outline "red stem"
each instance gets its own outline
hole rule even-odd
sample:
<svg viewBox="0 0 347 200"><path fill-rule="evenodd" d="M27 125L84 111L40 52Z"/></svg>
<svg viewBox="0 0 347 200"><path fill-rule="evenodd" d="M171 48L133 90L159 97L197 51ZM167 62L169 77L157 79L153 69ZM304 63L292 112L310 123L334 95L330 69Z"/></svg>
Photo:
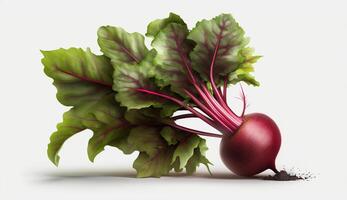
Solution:
<svg viewBox="0 0 347 200"><path fill-rule="evenodd" d="M181 114L183 115L178 115L170 118L173 120L177 120L182 119L191 118L198 117L196 115L192 114Z"/></svg>
<svg viewBox="0 0 347 200"><path fill-rule="evenodd" d="M210 67L210 80L212 88L214 93L217 98L217 99L220 103L223 102L223 97L222 99L221 94L218 90L216 84L215 84L213 75L214 65L216 57L220 43L220 39L219 37L217 43L214 53Z"/></svg>
<svg viewBox="0 0 347 200"><path fill-rule="evenodd" d="M203 98L207 105L208 105L209 109L207 109L209 113L212 113L213 117L213 118L217 118L215 119L224 126L228 128L226 128L229 132L233 132L233 129L236 127L229 127L230 121L230 120L221 113L217 107L211 101L208 95L210 94L207 94L203 93ZM195 97L190 94L187 95L190 96L194 102L197 101Z"/></svg>
<svg viewBox="0 0 347 200"><path fill-rule="evenodd" d="M214 105L215 109L219 111L222 115L229 119L230 120L228 120L235 130L241 123L240 119L236 115L232 115L229 113L228 113L226 109L223 109L226 107L221 106L211 95L205 85L202 85L202 88L206 95L212 103Z"/></svg>
<svg viewBox="0 0 347 200"><path fill-rule="evenodd" d="M222 135L218 134L214 134L214 133L207 132L196 130L181 126L173 122L167 122L165 123L173 127L184 131L187 132L199 135L213 137L222 138Z"/></svg>
<svg viewBox="0 0 347 200"><path fill-rule="evenodd" d="M222 29L220 33L217 36L217 43L215 47L213 57L210 66L210 80L213 91L214 92L216 96L218 101L222 106L229 114L235 118L239 125L242 121L238 117L228 106L225 100L221 96L214 81L213 73L214 67L215 62L220 44L220 42L222 35L224 29Z"/></svg>
<svg viewBox="0 0 347 200"><path fill-rule="evenodd" d="M217 113L219 114L215 107L215 105L214 107L208 97L209 95L210 97L210 93L208 92L201 91L203 90L196 84L194 84L195 87L197 91L200 96L204 101L210 109L208 110L212 110L214 113L218 114ZM222 103L223 107L227 107L227 110L230 114L231 115L235 117L237 122L238 120L236 119L238 119L237 115L232 112L228 106L223 102L225 101L220 102ZM203 86L207 87L202 83L199 84L203 87ZM214 98L212 97L211 97L212 99ZM231 129L229 128L228 128L229 130ZM207 88L206 90L208 91ZM217 103L218 105L218 102Z"/></svg>
<svg viewBox="0 0 347 200"><path fill-rule="evenodd" d="M208 108L204 105L189 92L190 91L185 90L185 93L192 99L194 103L198 105L198 107L208 115L210 116L224 127L222 130L218 129L219 130L222 132L232 132L233 130L228 127L228 120L223 117L220 113L217 112L205 96L203 98L208 105L210 107Z"/></svg>
<svg viewBox="0 0 347 200"><path fill-rule="evenodd" d="M218 128L218 125L216 124L211 120L191 107L187 105L182 101L180 100L165 94L163 94L153 91L141 88L137 88L136 90L140 92L141 92L157 96L170 100L181 106L185 108L202 120L204 121L213 127Z"/></svg>
<svg viewBox="0 0 347 200"><path fill-rule="evenodd" d="M238 116L238 115L235 114L229 107L226 102L222 101L220 102L219 102L224 109L229 113L229 115L236 119L236 122L237 120L240 124L242 121Z"/></svg>
<svg viewBox="0 0 347 200"><path fill-rule="evenodd" d="M242 96L243 107L241 115L241 117L243 117L245 113L246 107L246 99L242 85L240 84Z"/></svg>
<svg viewBox="0 0 347 200"><path fill-rule="evenodd" d="M222 98L223 98L223 102L224 101L224 97L222 92L221 87L218 87L217 89L219 93L220 93ZM217 97L215 96L214 94L215 98Z"/></svg>

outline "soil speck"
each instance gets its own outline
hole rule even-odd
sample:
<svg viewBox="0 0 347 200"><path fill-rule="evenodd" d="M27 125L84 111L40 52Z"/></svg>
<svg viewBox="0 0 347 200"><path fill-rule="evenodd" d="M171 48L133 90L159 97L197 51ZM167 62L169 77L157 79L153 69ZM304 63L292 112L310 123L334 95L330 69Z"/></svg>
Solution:
<svg viewBox="0 0 347 200"><path fill-rule="evenodd" d="M308 173L303 173L295 174L291 172L291 173L286 172L288 171L282 170L278 173L274 175L270 175L266 177L264 177L264 180L282 181L289 181L302 180L306 180L310 179L315 178L311 173L307 172Z"/></svg>

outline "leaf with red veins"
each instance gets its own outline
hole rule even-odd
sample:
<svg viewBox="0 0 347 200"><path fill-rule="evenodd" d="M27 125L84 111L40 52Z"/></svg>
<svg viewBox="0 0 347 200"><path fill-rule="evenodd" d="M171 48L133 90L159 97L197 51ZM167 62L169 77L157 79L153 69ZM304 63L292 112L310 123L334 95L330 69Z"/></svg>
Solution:
<svg viewBox="0 0 347 200"><path fill-rule="evenodd" d="M101 26L98 31L98 43L104 55L111 59L113 66L116 67L121 64L125 63L130 64L140 63L143 58L144 58L148 51L144 43L144 37L139 33L128 33L123 29L119 27L107 26Z"/></svg>
<svg viewBox="0 0 347 200"><path fill-rule="evenodd" d="M156 65L155 72L155 76L157 80L158 85L162 87L169 86L173 92L180 94L182 96L187 97L183 89L189 89L193 87L192 83L190 80L191 68L191 64L188 58L188 53L192 50L193 46L186 38L189 32L186 25L174 23L169 24L163 29L158 33L152 42L152 46L154 47L157 52L154 61Z"/></svg>
<svg viewBox="0 0 347 200"><path fill-rule="evenodd" d="M125 109L120 107L114 100L113 94L110 94L97 101L86 102L78 106L72 108L64 114L62 122L57 125L57 129L51 136L47 151L50 160L57 166L59 162L59 152L66 140L67 140L76 134L86 129L93 131L93 137L89 140L88 147L88 156L91 161L101 152L103 151L105 146L115 142L121 142L126 135L127 137L129 130L130 132L129 124L123 117ZM124 146L116 146L119 148L124 151Z"/></svg>
<svg viewBox="0 0 347 200"><path fill-rule="evenodd" d="M210 20L203 20L197 23L195 28L189 33L188 38L196 43L194 50L189 54L192 61L192 66L202 77L206 81L210 80L210 68L213 64L213 75L216 85L223 85L223 78L239 68L244 59L240 52L245 48L248 43L248 38L246 38L243 30L230 14L222 14Z"/></svg>
<svg viewBox="0 0 347 200"><path fill-rule="evenodd" d="M68 49L61 49L49 51L41 51L44 56L42 61L46 75L52 78L57 89L57 98L62 105L71 106L77 106L84 103L92 101L97 101L106 95L112 93L112 78L113 68L108 58L104 56L95 55L88 49L85 51L79 48L72 48Z"/></svg>
<svg viewBox="0 0 347 200"><path fill-rule="evenodd" d="M153 67L152 62L153 54L149 53L147 57L141 63L137 64L123 64L118 66L114 72L113 78L114 80L113 89L117 92L116 96L116 100L123 106L127 107L129 109L139 109L148 107L153 106L162 106L162 104L168 100L138 91L138 89L144 89L154 91L159 91L153 80L153 72L152 74Z"/></svg>

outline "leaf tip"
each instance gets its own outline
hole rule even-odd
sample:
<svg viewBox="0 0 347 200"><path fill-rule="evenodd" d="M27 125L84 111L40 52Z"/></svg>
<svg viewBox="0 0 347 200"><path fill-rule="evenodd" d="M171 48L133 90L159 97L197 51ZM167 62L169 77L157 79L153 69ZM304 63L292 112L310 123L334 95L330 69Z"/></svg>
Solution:
<svg viewBox="0 0 347 200"><path fill-rule="evenodd" d="M48 155L50 161L57 167L59 166L60 156L56 155Z"/></svg>
<svg viewBox="0 0 347 200"><path fill-rule="evenodd" d="M40 49L39 52L40 50L41 54L45 55L45 52L47 51L43 50Z"/></svg>
<svg viewBox="0 0 347 200"><path fill-rule="evenodd" d="M96 155L90 151L88 151L88 158L91 163L94 163ZM89 149L88 148L88 150L89 150Z"/></svg>
<svg viewBox="0 0 347 200"><path fill-rule="evenodd" d="M254 80L253 84L255 87L259 87L260 86L260 82L259 82L256 80Z"/></svg>
<svg viewBox="0 0 347 200"><path fill-rule="evenodd" d="M50 161L57 167L58 167L60 159L60 156L58 155L58 151L57 151L53 148L52 147L51 142L48 146L47 151L47 155Z"/></svg>
<svg viewBox="0 0 347 200"><path fill-rule="evenodd" d="M89 160L92 164L93 162L94 164L95 158L89 158Z"/></svg>
<svg viewBox="0 0 347 200"><path fill-rule="evenodd" d="M94 163L95 159L98 154L104 150L104 148L96 148L94 144L93 143L93 138L91 138L88 145L87 149L87 153L89 161L93 163Z"/></svg>
<svg viewBox="0 0 347 200"><path fill-rule="evenodd" d="M99 27L97 32L101 31L107 28L108 27L110 26L108 25L104 25Z"/></svg>
<svg viewBox="0 0 347 200"><path fill-rule="evenodd" d="M44 50L39 50L43 57L42 56L41 63L44 64L45 64L44 61L47 57L47 55L48 51Z"/></svg>

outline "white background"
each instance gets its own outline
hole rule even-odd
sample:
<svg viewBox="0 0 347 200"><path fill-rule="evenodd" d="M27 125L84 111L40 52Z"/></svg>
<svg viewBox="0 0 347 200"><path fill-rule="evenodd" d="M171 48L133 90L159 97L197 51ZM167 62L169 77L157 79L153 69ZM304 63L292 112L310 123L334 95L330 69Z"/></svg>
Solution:
<svg viewBox="0 0 347 200"><path fill-rule="evenodd" d="M346 188L346 148L347 138L345 114L346 110L347 66L346 57L347 35L347 14L345 1L248 1L244 0L236 1L227 0L195 1L179 0L171 1L83 1L74 1L62 0L53 2L32 0L28 1L0 0L0 65L1 69L0 88L1 93L0 172L0 199L118 199L175 199L182 198L210 199L224 196L229 199L291 199L295 198L326 199L346 199L346 195L342 189ZM131 164L136 155L125 156L118 150L109 148L97 158L94 164L88 162L86 151L86 144L92 133L86 131L73 137L64 146L61 152L61 164L58 169L50 163L46 155L46 147L50 133L54 131L56 123L60 121L62 114L69 108L61 106L55 98L56 89L51 85L52 81L44 75L39 49L49 50L64 47L91 47L94 52L99 53L96 38L96 29L102 25L115 25L123 27L129 31L145 32L147 23L153 19L166 17L170 11L180 14L191 28L200 19L213 17L223 12L232 13L251 38L251 45L255 48L257 53L264 56L256 65L255 75L262 85L258 88L245 87L250 105L248 112L263 112L273 117L282 131L283 143L277 161L278 167L289 169L294 167L294 171L311 172L318 177L309 181L287 182L278 182L249 179L241 179L231 174L220 161L218 150L219 139L208 138L209 151L207 156L215 165L211 168L215 176L210 177L204 167L200 167L198 175L192 177L182 176L174 176L159 178L135 179ZM239 110L240 104L234 96L238 95L239 87L229 88L229 103ZM210 129L196 121L183 123L196 128Z"/></svg>

